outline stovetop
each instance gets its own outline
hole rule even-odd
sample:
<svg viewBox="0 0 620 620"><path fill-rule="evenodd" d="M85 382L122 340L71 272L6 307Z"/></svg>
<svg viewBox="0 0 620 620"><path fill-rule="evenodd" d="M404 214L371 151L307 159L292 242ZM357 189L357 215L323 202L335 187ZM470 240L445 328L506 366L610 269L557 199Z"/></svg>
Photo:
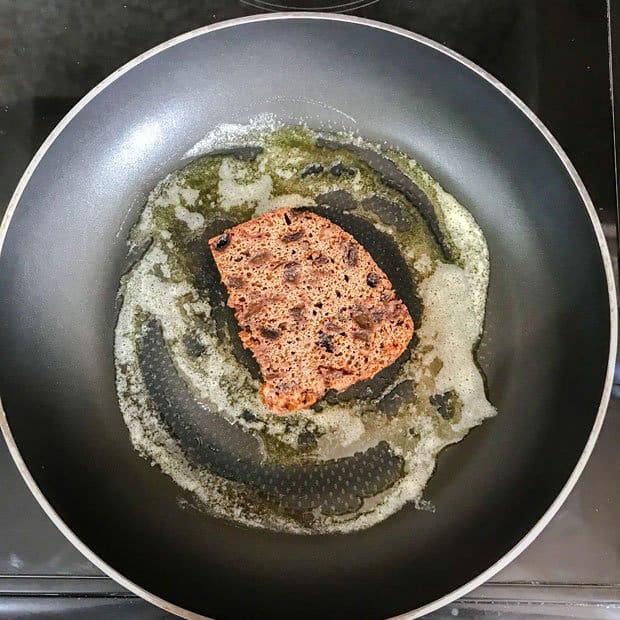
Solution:
<svg viewBox="0 0 620 620"><path fill-rule="evenodd" d="M78 99L114 69L141 52L177 34L215 21L272 10L333 10L384 21L421 33L464 54L499 78L521 97L554 133L583 178L597 208L615 261L617 254L617 207L610 51L620 50L620 5L602 0L278 0L194 0L181 3L170 0L67 1L35 0L24 3L0 0L0 216L24 168L46 135ZM490 582L433 617L502 617L620 618L620 399L612 399L600 440L583 475L569 499L540 537L515 561ZM22 618L31 613L42 618L163 618L169 615L128 594L80 555L52 525L26 489L10 459L4 443L0 442L0 618Z"/></svg>

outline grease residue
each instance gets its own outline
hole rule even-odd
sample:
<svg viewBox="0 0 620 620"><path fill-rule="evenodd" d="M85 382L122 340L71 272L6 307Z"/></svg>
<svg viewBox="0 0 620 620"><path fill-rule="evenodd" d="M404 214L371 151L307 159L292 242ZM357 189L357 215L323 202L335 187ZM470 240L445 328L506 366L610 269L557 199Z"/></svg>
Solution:
<svg viewBox="0 0 620 620"><path fill-rule="evenodd" d="M316 147L316 134L304 128L253 127L245 132L237 126L213 133L195 151L248 144L261 146L264 150L251 160L236 159L233 154L205 156L163 180L152 192L129 241L139 247L152 240L150 248L120 283L123 301L115 333L116 384L120 406L135 448L183 487L193 492L208 512L251 526L308 533L356 530L377 523L411 500L423 506L422 492L434 468L438 453L447 445L460 441L470 429L497 412L486 398L483 379L474 355L483 328L490 261L484 236L470 213L436 183L415 161L396 151L382 151L427 194L459 259L447 263L421 215L398 191L385 185L379 175L347 149L331 150ZM320 409L279 416L266 410L258 396L258 381L235 356L230 339L218 332L212 305L194 285L185 250L208 226L223 219L239 222L281 206L314 205L318 197L344 189L354 200L356 214L395 240L416 282L423 309L416 331L418 343L382 394L333 403L322 401ZM303 459L319 462L344 457L386 441L404 462L402 477L388 489L365 501L356 513L326 516L317 511L304 517L267 505L258 505L242 486L217 476L189 460L179 444L169 434L152 406L140 371L139 342L147 316L160 322L168 351L179 373L195 396L213 410L261 439L266 461L285 461L297 452L301 439L311 433L316 443L304 451ZM412 382L415 397L398 400L387 414L378 404L403 382ZM374 212L368 199L379 196L391 208L382 213ZM205 355L190 355L186 345L188 333ZM337 136L339 141L377 149L352 136ZM398 210L398 220L391 223L385 214Z"/></svg>

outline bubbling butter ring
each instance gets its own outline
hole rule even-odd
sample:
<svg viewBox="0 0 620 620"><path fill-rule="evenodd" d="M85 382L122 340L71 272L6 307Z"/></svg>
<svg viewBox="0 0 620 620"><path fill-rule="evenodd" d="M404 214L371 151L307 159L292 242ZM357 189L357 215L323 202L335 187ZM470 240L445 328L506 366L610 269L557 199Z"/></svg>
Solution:
<svg viewBox="0 0 620 620"><path fill-rule="evenodd" d="M139 363L144 382L153 405L167 429L190 459L215 474L230 481L243 484L248 490L292 513L305 512L319 508L324 515L339 515L353 512L362 506L364 498L373 497L393 485L403 474L403 458L394 454L387 442L383 441L365 451L345 458L315 463L284 465L264 461L258 439L237 425L232 424L193 397L187 386L176 370L169 356L159 323L153 319L147 322L141 337L139 349Z"/></svg>

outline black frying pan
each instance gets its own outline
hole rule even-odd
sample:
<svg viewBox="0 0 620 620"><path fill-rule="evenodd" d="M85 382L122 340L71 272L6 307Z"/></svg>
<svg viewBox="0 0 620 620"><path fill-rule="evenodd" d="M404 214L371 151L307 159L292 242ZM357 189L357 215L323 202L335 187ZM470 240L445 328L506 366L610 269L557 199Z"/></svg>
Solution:
<svg viewBox="0 0 620 620"><path fill-rule="evenodd" d="M548 132L514 95L477 67L442 46L397 28L349 17L297 14L263 16L224 23L189 33L146 53L111 76L79 103L47 140L21 180L0 229L0 381L2 430L26 482L55 523L87 557L130 590L184 617L381 617L423 614L452 600L486 580L518 554L543 528L572 488L593 446L607 405L616 343L615 295L609 258L591 201L571 164ZM498 416L443 453L426 493L437 512L420 512L410 506L373 528L350 535L299 536L244 529L180 507L181 489L134 452L115 400L112 346L116 289L126 261L126 236L152 186L167 173L183 165L183 154L212 128L224 122L243 122L267 111L285 122L351 129L371 140L389 142L412 155L473 213L487 237L491 260L491 276L482 361Z"/></svg>

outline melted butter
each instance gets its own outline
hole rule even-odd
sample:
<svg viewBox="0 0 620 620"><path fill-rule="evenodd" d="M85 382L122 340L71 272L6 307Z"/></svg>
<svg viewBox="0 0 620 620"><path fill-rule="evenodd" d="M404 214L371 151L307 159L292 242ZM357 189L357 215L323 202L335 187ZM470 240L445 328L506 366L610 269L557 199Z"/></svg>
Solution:
<svg viewBox="0 0 620 620"><path fill-rule="evenodd" d="M441 448L461 440L470 429L496 413L486 398L483 379L474 356L483 326L490 263L483 234L469 212L439 186L416 162L395 151L383 152L427 194L459 254L458 264L446 263L422 216L395 190L383 185L380 176L348 150L328 150L315 146L316 134L304 128L287 128L251 134L251 144L260 144L265 150L252 161L240 161L229 155L205 156L166 178L153 190L129 241L137 247L153 239L147 252L120 283L123 303L115 333L116 382L120 407L135 448L183 487L195 493L207 511L251 526L307 532L348 531L370 526L393 513L408 501L419 502ZM259 383L235 357L230 339L219 335L210 304L195 288L183 248L207 226L223 218L240 222L280 206L312 205L317 195L344 189L358 201L356 212L395 240L415 278L424 309L416 331L419 342L383 395L405 380L413 382L416 397L390 416L378 411L377 400L359 399L333 404L321 401L319 411L305 410L281 417L266 410L258 395ZM348 456L384 441L405 460L403 477L389 489L365 502L358 512L342 516L289 515L249 497L242 488L190 463L177 443L170 437L151 406L138 365L138 342L148 315L160 321L166 344L176 367L195 396L223 416L261 437L266 459L289 463L299 457L299 437L310 430L317 439L315 446L304 452L303 458L318 461ZM363 199L378 194L397 205L410 227L406 232L382 221L375 212L363 206ZM186 334L193 333L207 355L190 356L183 340ZM327 171L339 162L355 172L336 177ZM456 402L451 416L441 415L436 402ZM302 177L302 172L314 164L325 172ZM255 415L250 422L243 414L249 410ZM338 136L342 143L353 138Z"/></svg>

